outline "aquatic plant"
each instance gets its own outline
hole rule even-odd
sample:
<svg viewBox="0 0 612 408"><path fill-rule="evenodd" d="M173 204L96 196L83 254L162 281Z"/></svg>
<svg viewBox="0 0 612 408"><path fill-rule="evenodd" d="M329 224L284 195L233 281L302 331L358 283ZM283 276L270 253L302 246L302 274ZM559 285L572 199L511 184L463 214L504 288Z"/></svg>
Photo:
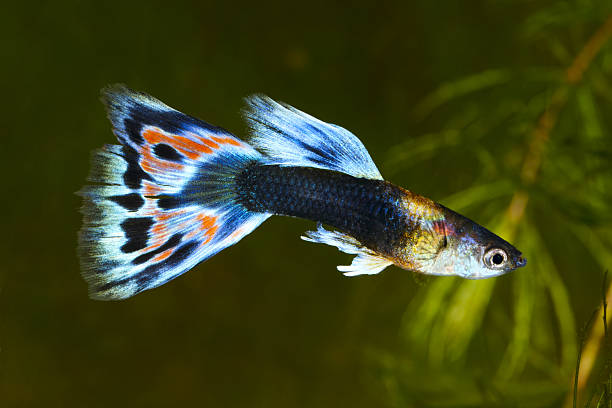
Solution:
<svg viewBox="0 0 612 408"><path fill-rule="evenodd" d="M576 321L587 320L584 314L577 315L572 298L583 296L579 282L598 280L602 271L612 266L612 132L612 3L595 1L555 2L535 11L517 27L517 40L525 47L536 47L555 64L539 65L531 60L514 63L510 68L493 68L443 84L415 107L413 119L443 124L439 130L412 138L390 150L383 172L409 172L411 167L434 161L448 174L457 174L457 160L477 162L467 187L440 202L472 216L521 248L529 261L528 268L507 278L478 281L451 279L430 279L407 307L400 331L401 343L397 350L373 353L390 400L396 407L418 402L418 406L492 406L559 406L566 397L572 398L572 376L581 342L577 338ZM600 348L588 349L589 359L604 358ZM581 381L578 393L582 404L587 384ZM600 298L591 293L594 307Z"/></svg>

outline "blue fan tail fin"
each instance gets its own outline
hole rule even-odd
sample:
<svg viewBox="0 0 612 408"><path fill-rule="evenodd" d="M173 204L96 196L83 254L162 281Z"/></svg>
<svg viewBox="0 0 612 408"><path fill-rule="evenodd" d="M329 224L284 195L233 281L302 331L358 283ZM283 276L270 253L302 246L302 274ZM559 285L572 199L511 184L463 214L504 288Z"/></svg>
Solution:
<svg viewBox="0 0 612 408"><path fill-rule="evenodd" d="M83 276L88 283L91 297L104 300L123 299L166 283L222 250L236 243L268 218L270 214L247 211L239 202L234 185L234 177L251 162L266 160L260 153L228 132L177 111L145 94L134 92L122 86L113 86L102 92L115 133L122 145L107 145L93 154L89 183L79 193L83 198L83 225L79 235L79 250Z"/></svg>

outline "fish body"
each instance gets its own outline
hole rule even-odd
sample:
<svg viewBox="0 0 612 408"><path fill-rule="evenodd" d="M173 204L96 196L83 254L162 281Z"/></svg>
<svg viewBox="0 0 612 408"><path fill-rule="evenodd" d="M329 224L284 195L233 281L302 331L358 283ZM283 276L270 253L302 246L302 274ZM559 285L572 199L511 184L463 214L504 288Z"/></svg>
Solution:
<svg viewBox="0 0 612 408"><path fill-rule="evenodd" d="M241 203L247 210L309 219L338 229L381 257L402 268L433 275L456 275L473 279L495 276L520 266L524 261L519 253L511 245L474 222L425 197L418 195L384 180L359 178L333 171L307 167L285 167L253 163L236 176L236 182ZM480 259L484 254L477 254L482 248L481 243L486 243L486 248L499 246L509 254L512 262L504 268L483 271L473 260Z"/></svg>
<svg viewBox="0 0 612 408"><path fill-rule="evenodd" d="M318 222L318 229L305 234L302 239L335 246L342 251L356 255L351 265L337 267L348 276L378 273L391 264L423 274L457 276L474 279L496 276L522 266L527 262L512 245L474 222L433 201L384 180L362 143L352 133L262 96L249 97L245 116L251 128L252 137L248 144L224 130L174 110L148 95L132 91L122 86L112 86L102 92L119 145L108 145L94 153L89 185L82 189L84 222L78 239L83 275L88 282L92 298L108 300L122 299L163 284L246 236L272 215L299 217ZM324 229L323 224L335 230Z"/></svg>

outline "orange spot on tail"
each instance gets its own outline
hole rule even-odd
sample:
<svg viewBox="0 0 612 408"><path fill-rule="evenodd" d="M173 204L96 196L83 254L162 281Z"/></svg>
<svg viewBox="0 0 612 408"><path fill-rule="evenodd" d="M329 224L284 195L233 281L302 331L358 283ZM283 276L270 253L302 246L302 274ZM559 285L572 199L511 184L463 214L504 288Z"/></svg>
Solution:
<svg viewBox="0 0 612 408"><path fill-rule="evenodd" d="M149 245L142 252L148 252L157 248L164 244L168 236L167 232L167 228L165 224L158 222L151 228L150 233L150 238Z"/></svg>
<svg viewBox="0 0 612 408"><path fill-rule="evenodd" d="M162 192L162 190L160 187L145 180L146 181L143 181L144 188L144 192L146 196L153 196L158 194Z"/></svg>
<svg viewBox="0 0 612 408"><path fill-rule="evenodd" d="M211 136L212 139L221 144L227 144L235 146L242 146L242 143L241 143L233 138L227 137L223 137Z"/></svg>
<svg viewBox="0 0 612 408"><path fill-rule="evenodd" d="M213 216L209 216L205 214L200 214L195 218L201 224L198 226L186 236L187 239L200 234L204 236L205 238L201 245L207 244L214 236L219 227L216 224L218 217Z"/></svg>
<svg viewBox="0 0 612 408"><path fill-rule="evenodd" d="M166 227L164 223L158 222L159 223L155 224L151 230L151 231L154 235L158 235L162 234L166 231Z"/></svg>
<svg viewBox="0 0 612 408"><path fill-rule="evenodd" d="M219 147L219 145L211 140L210 139L202 138L201 139L203 144L204 144L213 149L218 149Z"/></svg>
<svg viewBox="0 0 612 408"><path fill-rule="evenodd" d="M211 154L212 150L209 148L190 139L180 136L176 136L176 138L178 145L175 145L178 150L185 154L188 158L194 159L198 158L202 153L207 154Z"/></svg>
<svg viewBox="0 0 612 408"><path fill-rule="evenodd" d="M201 228L202 230L211 228L216 222L217 218L217 217L212 216L200 215L196 218L201 222Z"/></svg>
<svg viewBox="0 0 612 408"><path fill-rule="evenodd" d="M167 258L173 253L174 249L172 248L171 248L159 254L152 258L152 262L158 262L162 261Z"/></svg>
<svg viewBox="0 0 612 408"><path fill-rule="evenodd" d="M202 243L201 245L204 245L211 241L212 239L215 235L217 230L218 230L218 226L216 225L215 225L209 229L205 233L206 238Z"/></svg>
<svg viewBox="0 0 612 408"><path fill-rule="evenodd" d="M214 151L200 137L196 136L203 143L199 143L186 137L173 134L168 134L158 129L147 129L142 134L145 140L150 144L164 143L171 146L184 155L191 159L197 159L202 154L210 154Z"/></svg>
<svg viewBox="0 0 612 408"><path fill-rule="evenodd" d="M179 210L177 211L161 212L156 215L157 220L161 221L159 222L164 222L176 217L183 215L188 211L186 210Z"/></svg>

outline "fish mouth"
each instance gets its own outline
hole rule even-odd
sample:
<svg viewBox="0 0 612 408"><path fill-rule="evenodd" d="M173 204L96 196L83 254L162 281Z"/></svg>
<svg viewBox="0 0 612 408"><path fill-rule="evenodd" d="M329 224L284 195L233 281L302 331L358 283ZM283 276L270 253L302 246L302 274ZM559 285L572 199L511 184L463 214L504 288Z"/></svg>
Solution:
<svg viewBox="0 0 612 408"><path fill-rule="evenodd" d="M522 256L521 256L517 259L516 264L516 266L519 267L524 267L527 263L527 259Z"/></svg>

